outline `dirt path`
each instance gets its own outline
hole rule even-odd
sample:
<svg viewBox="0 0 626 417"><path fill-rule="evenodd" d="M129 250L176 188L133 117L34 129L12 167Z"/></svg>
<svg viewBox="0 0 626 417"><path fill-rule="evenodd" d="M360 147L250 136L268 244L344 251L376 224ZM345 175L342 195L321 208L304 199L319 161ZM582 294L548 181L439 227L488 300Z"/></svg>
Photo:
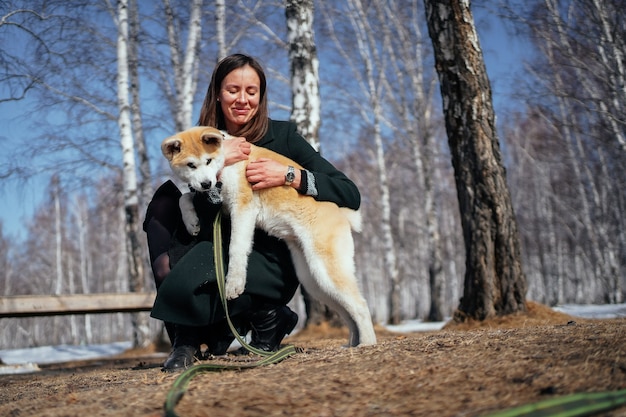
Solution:
<svg viewBox="0 0 626 417"><path fill-rule="evenodd" d="M596 320L575 319L533 304L529 314L475 325L449 327L441 331L398 335L379 330L379 345L354 349L341 349L346 337L342 332L319 329L305 332L287 340L303 351L279 364L259 369L203 374L194 379L175 411L181 416L304 416L478 416L501 409L571 393L626 389L626 319ZM159 369L165 354L150 355L130 351L125 357L96 361L49 366L34 374L0 376L0 416L161 416L166 395L177 375L164 373ZM626 416L626 406L599 416Z"/></svg>

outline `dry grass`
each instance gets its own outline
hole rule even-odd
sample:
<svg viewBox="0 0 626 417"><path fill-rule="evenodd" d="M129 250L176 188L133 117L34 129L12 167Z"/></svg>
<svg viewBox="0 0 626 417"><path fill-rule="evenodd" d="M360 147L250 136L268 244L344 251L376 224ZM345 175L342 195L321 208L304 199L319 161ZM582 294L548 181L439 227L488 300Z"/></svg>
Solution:
<svg viewBox="0 0 626 417"><path fill-rule="evenodd" d="M442 331L408 334L394 334L378 328L379 345L354 349L341 348L347 336L344 330L330 329L322 326L304 331L286 341L297 346L302 352L276 365L251 370L201 374L193 380L188 391L176 409L181 416L468 416L479 416L489 412L569 393L626 389L626 319L604 320L583 320L555 312L547 307L530 303L528 313L477 323L449 324ZM146 352L133 352L115 359L49 366L37 374L0 376L0 416L162 416L165 397L177 375L160 372L163 355ZM626 408L620 408L602 416L626 416Z"/></svg>

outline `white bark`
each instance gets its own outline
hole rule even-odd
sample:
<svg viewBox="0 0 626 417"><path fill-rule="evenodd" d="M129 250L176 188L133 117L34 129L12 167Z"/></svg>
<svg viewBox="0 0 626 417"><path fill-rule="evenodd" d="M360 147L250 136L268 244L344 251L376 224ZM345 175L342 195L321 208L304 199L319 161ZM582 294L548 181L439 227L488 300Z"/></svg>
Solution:
<svg viewBox="0 0 626 417"><path fill-rule="evenodd" d="M173 97L175 114L175 131L182 131L192 126L192 107L197 85L198 63L198 51L201 39L202 17L202 10L203 0L193 0L191 4L190 17L186 46L183 47L176 28L174 13L168 0L164 0L165 6L170 57L174 73L175 96Z"/></svg>
<svg viewBox="0 0 626 417"><path fill-rule="evenodd" d="M313 21L314 15L313 0L299 1L287 0L286 5L287 27L287 41L290 46L289 51L289 59L291 70L291 79L292 103L291 120L297 124L300 132L303 136L315 149L319 151L320 145L318 132L321 124L321 101L319 89L319 62L317 56L314 36Z"/></svg>
<svg viewBox="0 0 626 417"><path fill-rule="evenodd" d="M79 198L75 200L74 209L74 213L76 228L78 236L78 255L79 261L78 270L82 293L86 294L90 293L89 282L89 257L88 244L89 226L87 209L87 204L84 198ZM85 338L85 342L89 344L93 341L91 314L84 314Z"/></svg>
<svg viewBox="0 0 626 417"><path fill-rule="evenodd" d="M55 248L56 284L54 294L62 294L63 288L63 250L62 221L63 223L59 194L61 191L58 177L54 177L53 182L54 213L55 227Z"/></svg>
<svg viewBox="0 0 626 417"><path fill-rule="evenodd" d="M127 246L127 260L130 292L143 292L144 286L142 248L140 247L138 237L139 223L138 208L138 195L133 134L131 124L131 110L129 95L129 89L128 40L129 29L128 16L128 0L119 0L117 10L118 39L117 44L117 67L118 71L117 80L118 109L119 113L118 122L123 163L124 207L125 211L125 230ZM133 346L138 347L145 347L150 343L147 318L138 313L133 313Z"/></svg>
<svg viewBox="0 0 626 417"><path fill-rule="evenodd" d="M226 13L225 0L215 0L216 16L215 14L216 28L216 34L218 50L217 57L218 62L227 56L226 37Z"/></svg>
<svg viewBox="0 0 626 417"><path fill-rule="evenodd" d="M140 27L137 0L130 0L129 7L129 25L128 56L131 100L131 112L133 136L134 136L139 169L138 192L140 207L146 207L153 193L151 181L151 175L150 162L143 129L142 113L140 93L139 61L138 50Z"/></svg>

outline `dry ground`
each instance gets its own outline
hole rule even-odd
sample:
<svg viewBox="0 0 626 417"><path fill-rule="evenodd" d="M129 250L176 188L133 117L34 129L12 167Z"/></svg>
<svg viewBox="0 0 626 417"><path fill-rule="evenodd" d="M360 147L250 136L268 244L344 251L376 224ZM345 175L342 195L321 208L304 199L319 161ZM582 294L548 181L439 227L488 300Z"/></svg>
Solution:
<svg viewBox="0 0 626 417"><path fill-rule="evenodd" d="M396 335L380 329L378 345L354 349L341 349L346 336L343 332L324 329L309 330L286 340L303 351L276 365L251 370L201 374L191 382L189 389L175 410L181 416L304 416L478 416L501 409L571 393L626 389L626 319L586 320L570 317L536 304L530 304L529 313L472 325L448 326L442 331ZM0 376L0 416L161 416L166 395L177 375L160 372L164 353L130 352L118 358L80 363L44 366L40 373ZM626 416L626 406L599 416Z"/></svg>

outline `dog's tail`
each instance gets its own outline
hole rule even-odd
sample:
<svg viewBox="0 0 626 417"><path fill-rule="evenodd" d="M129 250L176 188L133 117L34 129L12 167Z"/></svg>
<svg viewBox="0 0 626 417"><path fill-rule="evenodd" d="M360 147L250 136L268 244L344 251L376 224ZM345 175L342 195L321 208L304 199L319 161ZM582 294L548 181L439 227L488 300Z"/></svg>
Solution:
<svg viewBox="0 0 626 417"><path fill-rule="evenodd" d="M340 209L348 220L350 224L353 231L358 232L362 232L362 219L361 214L359 210L353 210L345 207Z"/></svg>

